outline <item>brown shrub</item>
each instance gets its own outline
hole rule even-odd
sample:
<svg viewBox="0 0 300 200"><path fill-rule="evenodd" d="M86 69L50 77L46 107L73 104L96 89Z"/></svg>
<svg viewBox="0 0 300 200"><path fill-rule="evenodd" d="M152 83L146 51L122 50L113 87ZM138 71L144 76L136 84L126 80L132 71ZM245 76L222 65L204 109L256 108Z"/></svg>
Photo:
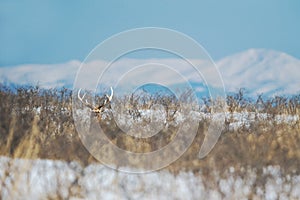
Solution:
<svg viewBox="0 0 300 200"><path fill-rule="evenodd" d="M250 166L259 169L267 165L279 165L286 171L299 173L300 159L300 121L293 124L277 124L274 118L276 114L283 114L300 115L300 95L289 97L277 97L270 99L264 99L261 94L256 101L246 99L242 89L238 94L227 97L228 110L232 112L250 111L258 113L263 112L271 114L269 120L258 120L251 124L250 129L241 129L232 131L224 130L216 146L208 156L200 161L198 157L199 150L210 122L206 120L200 121L197 135L189 149L175 162L167 168L175 173L181 170L190 170L197 172L200 168L204 173L209 173L211 169L222 170L229 166L234 166L238 169L243 167ZM59 89L44 90L37 87L18 87L14 91L0 84L0 155L22 158L36 158L59 159L68 161L76 160L85 165L96 161L83 146L74 126L71 107L71 91L66 89ZM107 134L108 138L117 146L128 151L139 152L148 152L157 150L169 143L176 132L178 127L170 127L161 131L157 136L144 139L136 139L130 136L123 134L113 121L100 121L101 125ZM168 120L172 120L172 116L176 111L176 100L168 98L151 96L149 101L142 98L139 100L129 96L134 104L131 108L137 112L139 108L151 108L152 104L161 103L171 112ZM124 103L126 97L115 100ZM211 101L205 101L208 107Z"/></svg>

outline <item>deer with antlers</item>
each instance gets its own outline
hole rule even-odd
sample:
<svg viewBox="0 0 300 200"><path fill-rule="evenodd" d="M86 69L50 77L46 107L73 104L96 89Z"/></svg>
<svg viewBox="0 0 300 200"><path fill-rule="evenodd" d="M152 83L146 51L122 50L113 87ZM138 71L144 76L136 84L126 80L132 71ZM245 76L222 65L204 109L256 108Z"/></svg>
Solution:
<svg viewBox="0 0 300 200"><path fill-rule="evenodd" d="M87 99L86 98L84 102L84 98L86 94L85 92L82 96L80 96L81 90L81 88L79 89L78 94L78 98L83 104L89 108L90 108L91 112L95 113L96 114L100 114L106 106L110 105L110 103L112 99L113 95L113 90L111 86L111 93L110 95L106 94L105 96L101 98L98 105L93 105L87 101Z"/></svg>

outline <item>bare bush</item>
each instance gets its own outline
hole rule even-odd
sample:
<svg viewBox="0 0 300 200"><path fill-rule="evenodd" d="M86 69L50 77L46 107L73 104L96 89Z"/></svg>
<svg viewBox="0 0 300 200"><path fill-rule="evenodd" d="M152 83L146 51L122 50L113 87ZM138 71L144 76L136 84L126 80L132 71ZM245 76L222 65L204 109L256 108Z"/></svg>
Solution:
<svg viewBox="0 0 300 200"><path fill-rule="evenodd" d="M238 93L227 97L228 110L232 113L253 113L256 117L249 127L235 130L225 129L215 147L208 157L202 160L198 160L198 153L210 122L209 118L199 120L199 128L194 142L181 158L167 168L174 173L184 169L195 171L201 169L208 172L212 168L217 168L221 170L226 166L232 165L238 168L246 165L261 168L268 165L280 165L285 170L299 173L300 159L300 137L299 133L300 127L299 119L292 123L278 123L275 118L279 115L300 115L300 95L288 97L281 97L267 98L260 94L256 100L252 100L245 95L245 90L241 89ZM72 92L66 88L45 90L38 87L17 87L13 89L0 84L0 155L12 157L59 159L70 161L75 160L85 164L96 161L83 146L76 131L72 117L71 102ZM109 139L116 145L126 150L136 152L150 152L161 148L168 144L176 134L177 128L175 123L164 128L156 135L149 138L135 138L122 132L111 116L99 122L97 118L91 117L94 121L101 124ZM177 99L173 96L152 95L144 96L133 95L129 96L117 97L113 100L114 106L123 105L132 117L137 119L142 117L141 111L152 108L160 104L167 113L167 121L171 122L180 110L179 102L189 103L193 101L189 90ZM208 114L214 103L211 99L203 97L203 104ZM268 117L260 119L262 115Z"/></svg>

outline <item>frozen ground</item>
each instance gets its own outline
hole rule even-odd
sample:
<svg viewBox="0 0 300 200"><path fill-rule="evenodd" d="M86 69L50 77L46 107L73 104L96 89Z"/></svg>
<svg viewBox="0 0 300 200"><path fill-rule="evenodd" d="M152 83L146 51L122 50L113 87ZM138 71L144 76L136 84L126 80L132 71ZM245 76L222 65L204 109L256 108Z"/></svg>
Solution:
<svg viewBox="0 0 300 200"><path fill-rule="evenodd" d="M99 164L93 164L84 168L75 162L68 163L60 161L40 160L30 160L12 159L5 157L0 157L0 199L77 199L198 199L266 199L270 200L275 199L300 199L300 174L283 174L279 166L266 166L260 176L257 175L256 169L250 168L241 169L238 173L233 167L229 167L223 175L214 171L214 176L208 180L200 171L197 175L189 172L182 172L177 175L173 175L167 171L162 171L144 174L129 174L113 170Z"/></svg>

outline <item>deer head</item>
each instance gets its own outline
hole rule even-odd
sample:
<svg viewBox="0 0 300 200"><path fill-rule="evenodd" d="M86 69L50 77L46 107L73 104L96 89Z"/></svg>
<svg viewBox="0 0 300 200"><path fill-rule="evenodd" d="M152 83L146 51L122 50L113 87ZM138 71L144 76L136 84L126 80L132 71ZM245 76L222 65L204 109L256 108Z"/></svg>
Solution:
<svg viewBox="0 0 300 200"><path fill-rule="evenodd" d="M111 88L111 93L110 95L106 94L105 96L101 98L99 104L97 105L93 105L90 103L89 103L87 99L84 99L86 94L85 92L81 97L80 92L81 94L81 88L79 89L78 94L78 98L83 104L89 108L90 108L91 112L96 113L101 113L104 107L110 103L112 99L113 95L113 90L111 86L110 90Z"/></svg>

